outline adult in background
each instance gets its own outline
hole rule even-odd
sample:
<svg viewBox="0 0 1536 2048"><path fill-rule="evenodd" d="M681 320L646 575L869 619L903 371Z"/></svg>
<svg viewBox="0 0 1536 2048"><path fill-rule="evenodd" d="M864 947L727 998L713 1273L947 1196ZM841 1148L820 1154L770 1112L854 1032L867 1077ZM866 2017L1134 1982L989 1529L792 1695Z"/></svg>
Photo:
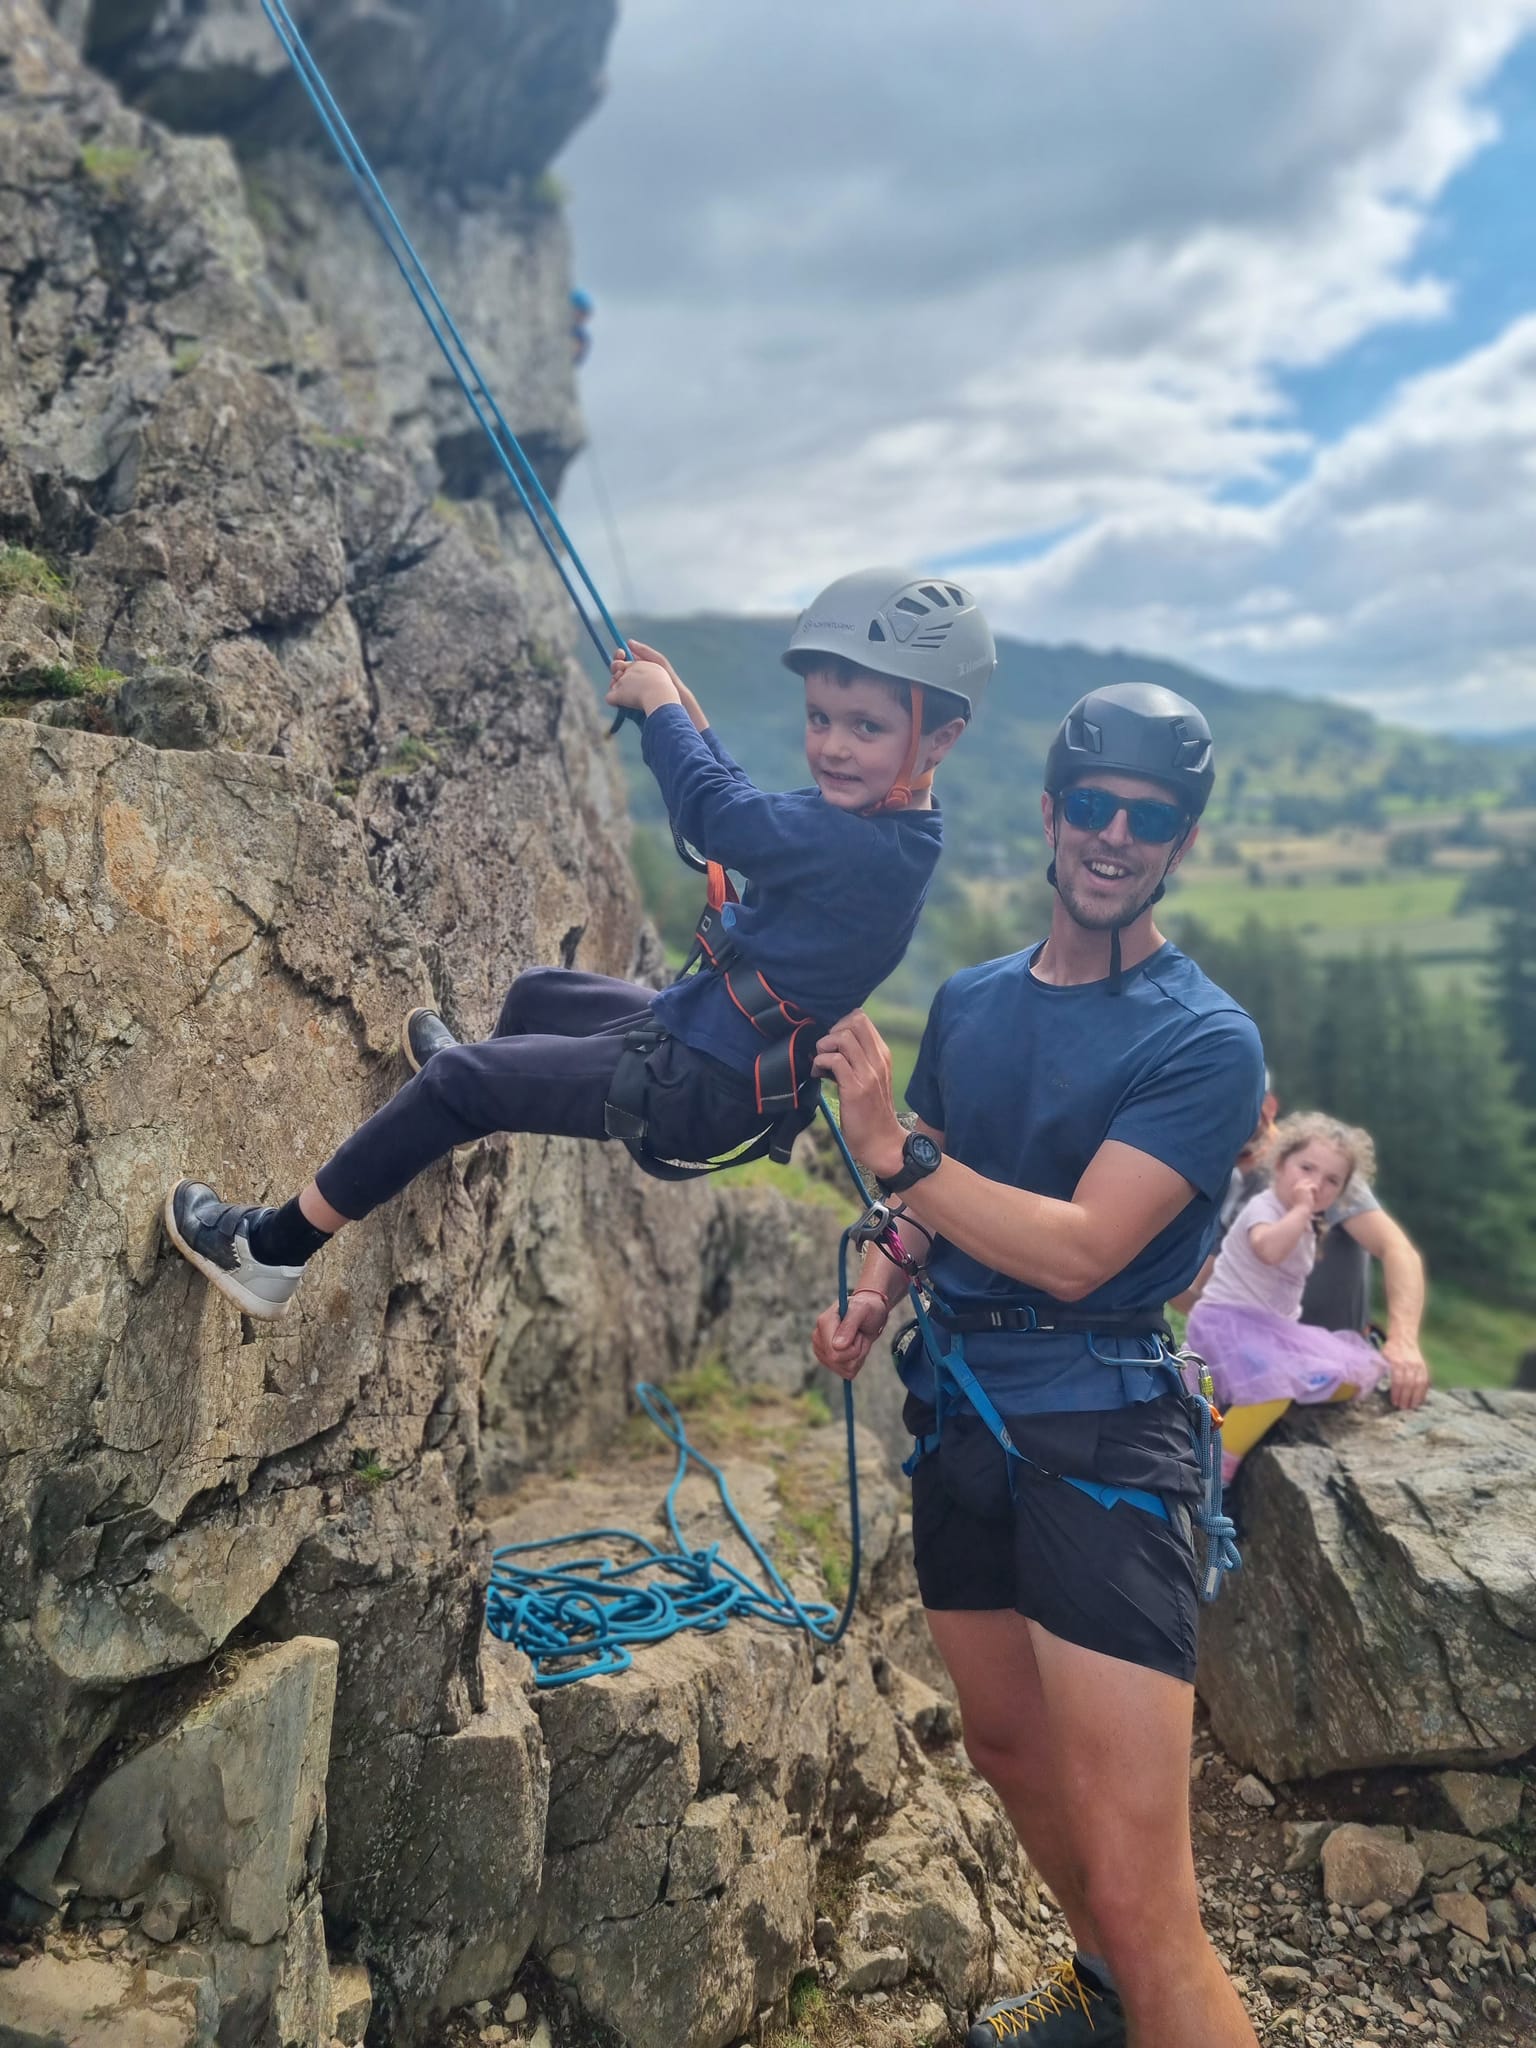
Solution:
<svg viewBox="0 0 1536 2048"><path fill-rule="evenodd" d="M1201 1925L1189 1826L1188 1763L1194 1697L1197 1579L1192 1513L1201 1485L1185 1397L1158 1337L1164 1303L1199 1270L1236 1155L1258 1114L1263 1060L1252 1020L1156 930L1152 908L1194 835L1215 774L1208 725L1195 706L1159 687L1129 683L1093 692L1070 712L1050 748L1042 810L1057 898L1046 942L953 976L935 997L907 1098L919 1121L910 1135L896 1119L888 1048L860 1011L821 1040L818 1069L838 1084L845 1131L926 1250L939 1335L896 1348L919 1454L912 1469L915 1566L932 1635L958 1690L968 1755L998 1794L1070 1922L1078 1952L1039 1985L979 2016L970 2048L1123 2044L1129 2028L1138 2048L1254 2048L1255 2035ZM846 1309L822 1314L813 1341L822 1365L851 1379L881 1332L905 1277L873 1251Z"/></svg>

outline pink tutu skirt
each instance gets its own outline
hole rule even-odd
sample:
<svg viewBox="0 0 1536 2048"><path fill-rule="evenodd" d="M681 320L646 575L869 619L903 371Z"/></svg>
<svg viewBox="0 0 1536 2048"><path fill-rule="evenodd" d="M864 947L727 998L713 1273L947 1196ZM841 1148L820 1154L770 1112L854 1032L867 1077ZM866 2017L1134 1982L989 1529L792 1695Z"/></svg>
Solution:
<svg viewBox="0 0 1536 2048"><path fill-rule="evenodd" d="M1358 1398L1374 1390L1385 1369L1371 1343L1359 1333L1330 1331L1286 1319L1259 1307L1196 1304L1188 1320L1188 1344L1210 1365L1218 1404L1224 1410L1286 1400L1310 1404L1351 1396ZM1230 1478L1238 1459L1224 1457L1224 1476Z"/></svg>

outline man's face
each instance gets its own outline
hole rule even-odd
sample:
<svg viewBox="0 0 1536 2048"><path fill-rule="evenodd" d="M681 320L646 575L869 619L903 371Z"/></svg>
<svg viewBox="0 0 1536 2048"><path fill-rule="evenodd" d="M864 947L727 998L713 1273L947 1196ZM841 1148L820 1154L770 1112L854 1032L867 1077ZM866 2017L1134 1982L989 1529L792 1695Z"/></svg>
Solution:
<svg viewBox="0 0 1536 2048"><path fill-rule="evenodd" d="M1125 924L1151 896L1170 864L1171 842L1138 841L1132 833L1126 811L1119 809L1100 831L1078 830L1062 815L1058 824L1051 795L1042 797L1042 813L1048 842L1054 838L1058 894L1075 922L1087 930L1105 930ZM1105 790L1127 802L1143 798L1166 804L1171 798L1167 787L1150 779L1107 772L1078 778L1078 785ZM1191 826L1171 866L1175 869L1198 832Z"/></svg>
<svg viewBox="0 0 1536 2048"><path fill-rule="evenodd" d="M824 671L812 670L805 675L806 713L805 754L811 774L824 799L841 810L860 811L878 805L889 794L905 762L911 736L911 717L888 685L876 677L861 675L843 683Z"/></svg>

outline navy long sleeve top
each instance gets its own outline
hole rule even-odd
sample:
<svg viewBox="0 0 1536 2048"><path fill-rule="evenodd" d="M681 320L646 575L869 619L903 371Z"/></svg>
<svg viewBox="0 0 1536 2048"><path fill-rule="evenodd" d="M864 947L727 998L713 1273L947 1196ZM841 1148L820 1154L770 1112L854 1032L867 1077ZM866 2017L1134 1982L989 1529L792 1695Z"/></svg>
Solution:
<svg viewBox="0 0 1536 2048"><path fill-rule="evenodd" d="M750 878L732 928L743 955L779 995L827 1027L862 1003L898 965L910 943L942 845L942 823L938 809L859 816L828 804L816 788L775 794L758 789L709 729L699 734L682 705L664 705L645 718L642 755L656 778L670 817L682 835L709 858ZM682 1042L748 1074L766 1042L734 1006L718 974L696 975L658 994L651 1007L660 1024Z"/></svg>

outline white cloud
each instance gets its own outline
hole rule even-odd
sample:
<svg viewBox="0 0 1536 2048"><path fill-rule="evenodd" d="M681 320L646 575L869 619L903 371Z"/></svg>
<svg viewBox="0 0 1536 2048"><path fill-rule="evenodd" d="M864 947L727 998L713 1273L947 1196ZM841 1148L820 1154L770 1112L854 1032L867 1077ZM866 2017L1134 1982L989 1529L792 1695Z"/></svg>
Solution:
<svg viewBox="0 0 1536 2048"><path fill-rule="evenodd" d="M1284 369L1317 365L1390 323L1438 318L1446 290L1416 268L1428 206L1492 132L1475 95L1536 11L1536 0L1270 1L1264 8L1212 10L1205 0L1077 0L1069 10L970 0L963 10L876 0L628 0L611 60L612 97L567 154L579 272L599 303L585 402L643 602L658 608L783 606L860 560L961 558L1018 535L1072 533L1038 562L978 575L1011 629L1144 644L1239 674L1441 707L1445 683L1509 672L1497 629L1522 632L1515 511L1476 518L1486 555L1433 581L1436 527L1493 487L1515 490L1521 462L1485 431L1499 351L1468 362L1462 385L1424 378L1377 423L1318 455L1288 415L1275 379ZM1262 514L1220 502L1224 490L1294 472L1304 477ZM578 474L566 505L580 536L592 508ZM1475 585L1489 608L1481 635L1467 595Z"/></svg>

